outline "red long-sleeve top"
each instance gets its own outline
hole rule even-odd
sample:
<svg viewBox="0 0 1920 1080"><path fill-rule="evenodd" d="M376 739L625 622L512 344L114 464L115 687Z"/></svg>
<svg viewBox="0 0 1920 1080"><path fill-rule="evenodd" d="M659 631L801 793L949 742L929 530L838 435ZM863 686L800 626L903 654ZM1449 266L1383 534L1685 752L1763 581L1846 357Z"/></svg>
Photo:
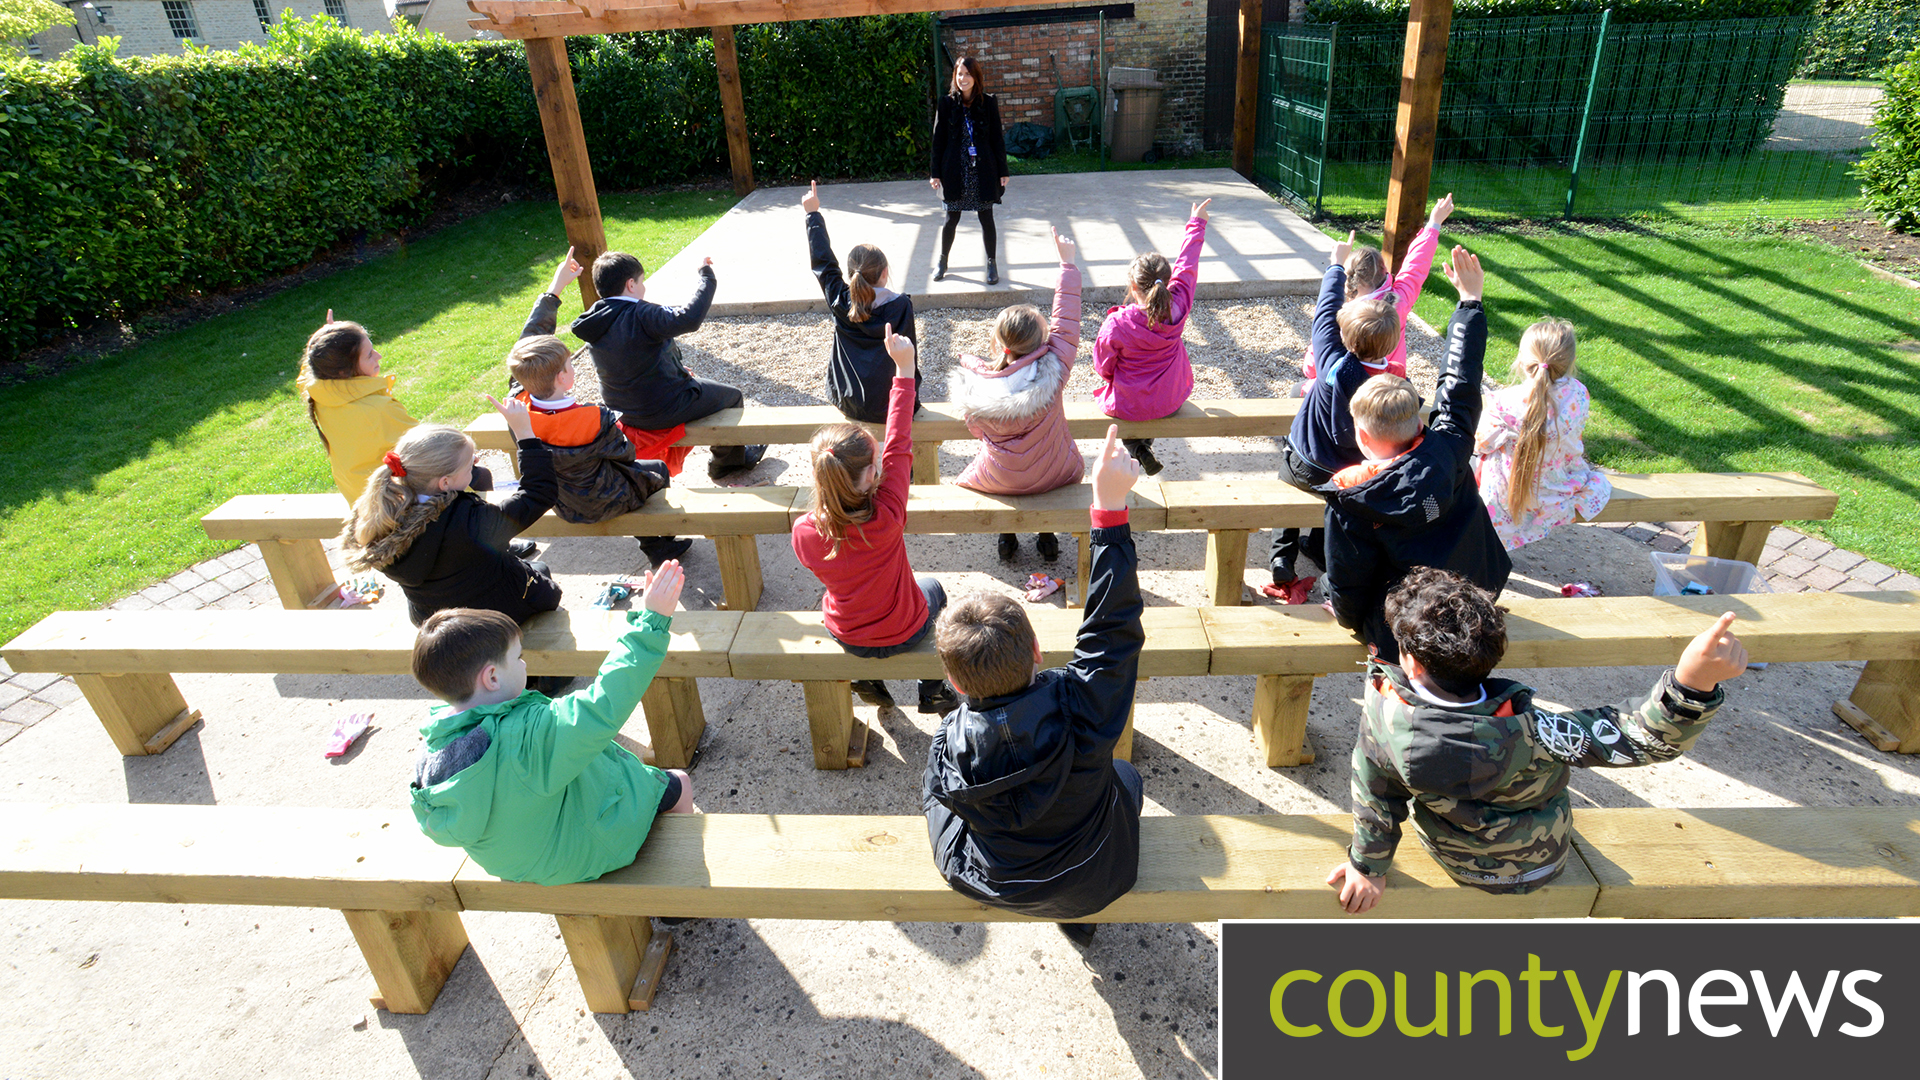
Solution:
<svg viewBox="0 0 1920 1080"><path fill-rule="evenodd" d="M881 464L882 480L873 493L873 516L867 523L850 526L837 555L828 557L831 546L809 515L800 519L791 530L792 547L798 560L821 580L827 589L822 604L827 630L845 644L873 647L895 646L912 637L925 623L928 612L925 597L915 583L904 542L906 508L912 465L911 423L915 402L915 380L895 377L891 383Z"/></svg>

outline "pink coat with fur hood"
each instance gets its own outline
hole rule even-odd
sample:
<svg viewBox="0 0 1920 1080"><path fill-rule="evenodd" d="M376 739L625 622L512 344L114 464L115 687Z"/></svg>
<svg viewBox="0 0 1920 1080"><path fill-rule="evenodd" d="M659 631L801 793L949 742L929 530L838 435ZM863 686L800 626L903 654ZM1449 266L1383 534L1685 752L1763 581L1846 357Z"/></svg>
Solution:
<svg viewBox="0 0 1920 1080"><path fill-rule="evenodd" d="M1063 406L1064 391L1080 344L1081 272L1074 264L1061 264L1054 300L1048 343L995 372L983 358L963 354L953 376L952 398L972 433L984 443L984 449L956 482L962 487L994 494L1035 494L1075 483L1083 476L1084 461L1066 425Z"/></svg>

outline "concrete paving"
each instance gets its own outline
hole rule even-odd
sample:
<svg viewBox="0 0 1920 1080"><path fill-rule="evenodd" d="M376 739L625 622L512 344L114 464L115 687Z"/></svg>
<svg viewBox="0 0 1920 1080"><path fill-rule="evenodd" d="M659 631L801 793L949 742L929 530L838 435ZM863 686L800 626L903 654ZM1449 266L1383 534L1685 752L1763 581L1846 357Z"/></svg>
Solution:
<svg viewBox="0 0 1920 1080"><path fill-rule="evenodd" d="M876 244L890 258L893 289L913 294L918 308L996 307L1019 302L1047 303L1054 285L1055 251L1048 227L1058 225L1079 244L1084 299L1119 303L1125 296L1125 271L1136 254L1153 250L1174 257L1192 204L1211 197L1209 230L1197 293L1202 300L1315 293L1333 241L1230 169L1015 176L995 214L1001 252L999 285L986 286L981 233L974 214L963 214L944 281L932 281L944 211L937 196L924 181L832 185L822 188L823 211L840 259L856 243ZM805 188L763 188L749 195L648 278L649 299L672 305L690 293L700 260L711 256L719 284L712 314L718 316L824 310L824 299L810 271L800 203Z"/></svg>

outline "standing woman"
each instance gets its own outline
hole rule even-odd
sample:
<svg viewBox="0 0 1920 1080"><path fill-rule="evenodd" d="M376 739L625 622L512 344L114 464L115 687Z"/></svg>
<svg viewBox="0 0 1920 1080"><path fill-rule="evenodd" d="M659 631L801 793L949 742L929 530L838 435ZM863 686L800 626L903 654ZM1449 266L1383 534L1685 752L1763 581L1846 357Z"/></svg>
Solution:
<svg viewBox="0 0 1920 1080"><path fill-rule="evenodd" d="M941 236L941 253L934 280L943 280L947 272L948 256L962 211L977 211L986 250L986 283L997 285L996 232L992 208L1000 200L1009 176L997 99L985 92L979 66L973 57L962 57L954 66L949 93L937 102L932 135L930 185L943 199L947 213Z"/></svg>

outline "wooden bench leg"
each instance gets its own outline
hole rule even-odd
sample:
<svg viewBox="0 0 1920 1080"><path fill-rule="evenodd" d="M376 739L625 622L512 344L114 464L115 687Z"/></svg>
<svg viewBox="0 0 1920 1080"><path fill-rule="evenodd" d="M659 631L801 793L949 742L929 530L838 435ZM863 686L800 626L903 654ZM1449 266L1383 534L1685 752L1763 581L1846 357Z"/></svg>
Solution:
<svg viewBox="0 0 1920 1080"><path fill-rule="evenodd" d="M1314 753L1307 737L1306 726L1314 679L1311 675L1263 675L1258 677L1252 721L1256 744L1262 749L1267 767L1295 766L1314 763Z"/></svg>
<svg viewBox="0 0 1920 1080"><path fill-rule="evenodd" d="M373 976L380 995L371 1000L375 1007L392 1013L427 1014L469 941L457 911L408 911L342 910Z"/></svg>
<svg viewBox="0 0 1920 1080"><path fill-rule="evenodd" d="M1208 533L1205 567L1205 579L1211 604L1215 606L1237 606L1241 604L1244 590L1244 572L1249 536L1247 530L1215 530Z"/></svg>
<svg viewBox="0 0 1920 1080"><path fill-rule="evenodd" d="M1778 525L1779 521L1731 521L1727 522L1702 522L1695 535L1692 551L1696 555L1749 562L1758 567L1764 546L1772 528Z"/></svg>
<svg viewBox="0 0 1920 1080"><path fill-rule="evenodd" d="M1091 574L1091 549L1089 533L1076 533L1072 535L1077 548L1076 577L1071 583L1066 602L1067 607L1077 608L1085 607Z"/></svg>
<svg viewBox="0 0 1920 1080"><path fill-rule="evenodd" d="M649 740L654 753L653 765L663 769L689 767L696 752L705 728L704 714L696 680L691 678L671 678L655 677L643 694L641 709L649 731Z"/></svg>
<svg viewBox="0 0 1920 1080"><path fill-rule="evenodd" d="M320 540L306 539L302 540L264 540L257 543L283 607L289 610L306 610L309 604L335 585L335 580Z"/></svg>
<svg viewBox="0 0 1920 1080"><path fill-rule="evenodd" d="M170 674L139 673L135 674L75 674L75 681L122 756L141 756L161 753L202 718L198 711L190 709Z"/></svg>
<svg viewBox="0 0 1920 1080"><path fill-rule="evenodd" d="M556 920L589 1008L594 1013L623 1013L648 1010L661 980L672 945L672 935L664 931L655 934L648 917L634 916L557 915Z"/></svg>
<svg viewBox="0 0 1920 1080"><path fill-rule="evenodd" d="M913 464L910 482L917 485L930 485L939 483L939 453L941 444L937 442L914 442L913 447Z"/></svg>
<svg viewBox="0 0 1920 1080"><path fill-rule="evenodd" d="M763 591L762 570L755 536L713 536L721 577L726 610L749 611L756 609Z"/></svg>
<svg viewBox="0 0 1920 1080"><path fill-rule="evenodd" d="M1880 750L1908 754L1920 753L1920 659L1883 659L1868 662L1849 699L1836 702L1833 707L1834 714L1857 730Z"/></svg>
<svg viewBox="0 0 1920 1080"><path fill-rule="evenodd" d="M804 692L816 768L835 771L864 766L869 727L853 713L850 681L805 681L801 683Z"/></svg>

